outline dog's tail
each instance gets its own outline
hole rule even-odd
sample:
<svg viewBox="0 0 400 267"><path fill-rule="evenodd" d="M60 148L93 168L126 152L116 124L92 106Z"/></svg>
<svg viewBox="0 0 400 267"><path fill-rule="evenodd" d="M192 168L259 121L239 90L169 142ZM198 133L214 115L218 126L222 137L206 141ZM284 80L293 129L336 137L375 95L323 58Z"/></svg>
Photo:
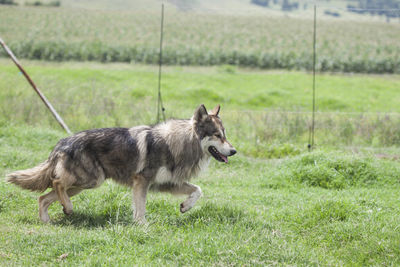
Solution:
<svg viewBox="0 0 400 267"><path fill-rule="evenodd" d="M47 188L51 187L51 177L52 169L51 171L50 163L47 161L35 167L30 169L22 170L18 171L8 174L6 178L8 182L13 183L23 188L28 190L42 192L46 190Z"/></svg>

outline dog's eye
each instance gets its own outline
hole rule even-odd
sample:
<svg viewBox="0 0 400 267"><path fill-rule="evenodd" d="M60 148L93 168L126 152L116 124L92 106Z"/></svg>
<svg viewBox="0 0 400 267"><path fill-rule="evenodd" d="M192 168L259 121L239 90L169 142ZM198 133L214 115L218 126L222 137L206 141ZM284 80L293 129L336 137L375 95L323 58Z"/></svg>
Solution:
<svg viewBox="0 0 400 267"><path fill-rule="evenodd" d="M216 134L215 136L220 139L223 137L219 134Z"/></svg>

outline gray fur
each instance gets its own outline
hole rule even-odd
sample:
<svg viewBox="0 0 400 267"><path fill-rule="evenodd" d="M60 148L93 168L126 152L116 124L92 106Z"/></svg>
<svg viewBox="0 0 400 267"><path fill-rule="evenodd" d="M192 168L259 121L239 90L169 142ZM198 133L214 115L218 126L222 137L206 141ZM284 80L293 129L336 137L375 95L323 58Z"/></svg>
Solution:
<svg viewBox="0 0 400 267"><path fill-rule="evenodd" d="M67 197L73 195L71 189L77 193L84 189L94 188L102 184L104 180L110 178L117 182L134 188L135 204L139 204L135 217L140 219L144 217L144 208L147 189L188 194L189 198L180 206L183 213L192 207L201 194L200 188L186 183L206 166L213 155L208 152L207 140L213 139L215 144L219 142L234 149L226 140L224 135L218 142L215 135L223 130L222 123L218 116L219 106L213 110L214 114L208 114L205 108L202 104L195 112L192 118L188 120L172 120L151 126L140 126L129 128L108 128L88 130L60 140L56 145L46 162L33 169L28 173L31 177L28 183L24 183L24 188L33 190L44 191L45 187L53 187L64 207L64 212L69 215L72 211L72 205ZM49 193L39 199L40 213L43 221L48 221L47 207L56 200L55 193ZM21 177L21 171L9 175L9 181L19 185L18 178L27 180L27 172ZM45 177L41 177L41 173L46 173ZM45 165L45 171L40 168ZM36 180L38 185L34 186Z"/></svg>

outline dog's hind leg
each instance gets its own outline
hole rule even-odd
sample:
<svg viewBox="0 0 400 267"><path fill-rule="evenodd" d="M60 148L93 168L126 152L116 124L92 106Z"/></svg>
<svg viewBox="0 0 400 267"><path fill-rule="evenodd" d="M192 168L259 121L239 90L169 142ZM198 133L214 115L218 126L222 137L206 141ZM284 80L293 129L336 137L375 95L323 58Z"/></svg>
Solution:
<svg viewBox="0 0 400 267"><path fill-rule="evenodd" d="M82 191L84 190L80 188L71 188L67 190L67 193L69 197L70 197L74 196L78 194Z"/></svg>
<svg viewBox="0 0 400 267"><path fill-rule="evenodd" d="M51 204L58 199L58 197L56 191L52 190L52 191L44 195L39 197L39 216L42 222L46 223L49 222L50 219L48 213L48 209Z"/></svg>
<svg viewBox="0 0 400 267"><path fill-rule="evenodd" d="M168 191L173 194L181 194L188 195L188 197L184 202L180 204L180 210L183 214L184 213L192 208L200 197L201 197L202 193L201 189L199 186L185 182L181 185L172 187Z"/></svg>
<svg viewBox="0 0 400 267"><path fill-rule="evenodd" d="M67 215L73 214L72 213L73 206L67 193L67 190L73 187L73 185L76 181L76 177L70 173L66 168L65 170L65 159L60 159L56 165L55 168L55 176L52 183L52 186L56 193L57 193L58 199L63 207L63 212Z"/></svg>
<svg viewBox="0 0 400 267"><path fill-rule="evenodd" d="M73 214L72 213L73 207L70 199L67 193L68 188L65 188L68 186L60 179L58 179L53 181L53 187L55 190L57 194L58 198L60 202L63 207L63 212L67 215Z"/></svg>
<svg viewBox="0 0 400 267"><path fill-rule="evenodd" d="M67 194L70 198L71 197L80 193L83 189L79 188L71 188L67 190ZM66 215L70 215L72 212L72 202L71 205L71 213L66 213L64 208L63 211Z"/></svg>
<svg viewBox="0 0 400 267"><path fill-rule="evenodd" d="M46 223L50 220L48 213L48 209L50 205L54 202L58 200L58 197L56 191L52 190L52 191L44 195L39 197L39 216L42 221ZM67 190L67 193L70 198L71 197L81 192L83 190L79 188L71 188Z"/></svg>
<svg viewBox="0 0 400 267"><path fill-rule="evenodd" d="M146 223L145 216L146 197L149 186L149 183L143 176L137 175L133 178L133 200L134 216L133 214L134 219L137 223L142 224Z"/></svg>

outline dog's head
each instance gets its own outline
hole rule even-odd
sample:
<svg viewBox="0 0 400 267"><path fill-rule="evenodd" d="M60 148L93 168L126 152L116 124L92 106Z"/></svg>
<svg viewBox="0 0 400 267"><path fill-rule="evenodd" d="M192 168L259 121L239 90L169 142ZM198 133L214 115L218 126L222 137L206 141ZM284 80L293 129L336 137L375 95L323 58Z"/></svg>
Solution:
<svg viewBox="0 0 400 267"><path fill-rule="evenodd" d="M214 157L218 161L228 163L228 157L234 155L236 152L235 148L227 141L226 137L225 128L224 128L221 120L218 116L220 109L219 105L214 108L209 114L203 104L196 109L193 118L195 130L201 141L201 145L204 152Z"/></svg>

